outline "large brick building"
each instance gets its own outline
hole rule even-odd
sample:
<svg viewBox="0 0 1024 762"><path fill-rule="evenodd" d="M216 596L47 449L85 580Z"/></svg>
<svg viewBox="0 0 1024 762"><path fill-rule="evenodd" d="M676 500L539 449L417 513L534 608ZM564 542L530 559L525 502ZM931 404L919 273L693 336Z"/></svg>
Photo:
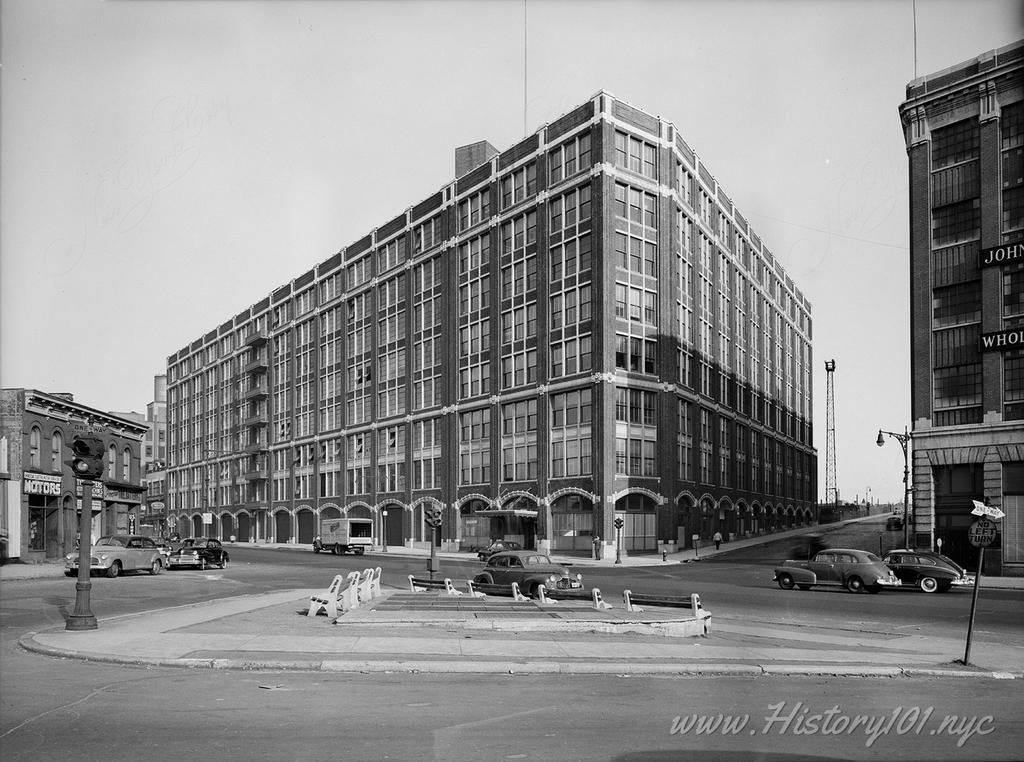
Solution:
<svg viewBox="0 0 1024 762"><path fill-rule="evenodd" d="M976 554L967 541L973 500L986 500L1006 511L998 541L986 557L986 570L1016 575L1024 574L1024 297L1024 43L1019 42L909 83L900 111L908 149L910 182L913 499L917 545L934 548L941 539L943 552L964 563L976 564Z"/></svg>
<svg viewBox="0 0 1024 762"><path fill-rule="evenodd" d="M431 540L422 518L426 503L443 508L442 546L467 549L500 535L546 550L590 551L597 537L609 552L615 543L614 518L624 518L623 550L671 550L691 545L693 535L753 534L812 520L816 497L816 454L811 441L811 306L673 125L601 93L501 154L486 142L457 149L455 180L168 357L168 509L180 532L209 532L242 540L311 541L318 517L360 515L373 518L377 543L418 546Z"/></svg>

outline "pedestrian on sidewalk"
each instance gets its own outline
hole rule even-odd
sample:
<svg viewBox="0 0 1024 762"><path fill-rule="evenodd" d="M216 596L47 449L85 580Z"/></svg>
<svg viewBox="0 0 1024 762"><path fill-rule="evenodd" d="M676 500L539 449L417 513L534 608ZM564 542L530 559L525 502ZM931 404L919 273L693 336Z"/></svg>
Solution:
<svg viewBox="0 0 1024 762"><path fill-rule="evenodd" d="M715 544L716 550L719 550L721 543L723 539L722 535L720 531L716 531L713 536L713 540Z"/></svg>

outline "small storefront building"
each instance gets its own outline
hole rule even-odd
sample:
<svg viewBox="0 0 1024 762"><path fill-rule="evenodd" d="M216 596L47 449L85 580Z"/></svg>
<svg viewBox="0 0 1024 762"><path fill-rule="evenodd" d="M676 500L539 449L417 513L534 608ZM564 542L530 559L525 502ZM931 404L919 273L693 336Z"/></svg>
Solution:
<svg viewBox="0 0 1024 762"><path fill-rule="evenodd" d="M76 436L87 434L98 437L104 442L105 464L103 476L92 483L92 540L105 534L138 532L141 522L140 513L144 492L141 482L139 455L145 427L135 422L76 403L70 394L54 394L28 389L1 389L0 394L0 526L2 530L4 560L18 559L26 563L58 559L73 551L78 534L82 497L82 483L70 472L71 446Z"/></svg>

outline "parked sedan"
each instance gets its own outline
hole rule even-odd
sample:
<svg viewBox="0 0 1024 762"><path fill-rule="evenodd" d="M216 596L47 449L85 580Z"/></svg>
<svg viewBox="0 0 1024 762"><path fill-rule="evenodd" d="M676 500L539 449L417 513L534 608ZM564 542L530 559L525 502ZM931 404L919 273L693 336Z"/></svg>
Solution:
<svg viewBox="0 0 1024 762"><path fill-rule="evenodd" d="M168 563L168 568L189 567L196 567L201 570L209 566L218 566L223 569L229 561L229 557L220 540L212 538L187 538L181 542L180 547L171 554Z"/></svg>
<svg viewBox="0 0 1024 762"><path fill-rule="evenodd" d="M151 538L137 535L112 535L99 538L91 547L90 572L102 572L112 578L119 576L122 571L147 571L153 575L161 573L165 565L164 558L155 542ZM79 566L79 552L74 552L65 557L65 576L77 576Z"/></svg>
<svg viewBox="0 0 1024 762"><path fill-rule="evenodd" d="M543 584L546 589L556 590L582 589L582 574L571 576L567 567L554 563L549 556L531 551L501 551L491 555L485 566L474 578L475 583L509 584L516 582L524 595L530 596L534 595L538 586Z"/></svg>
<svg viewBox="0 0 1024 762"><path fill-rule="evenodd" d="M500 539L495 539L485 548L479 550L477 554L479 560L486 561L492 555L497 552L506 551L522 550L521 544L515 541Z"/></svg>
<svg viewBox="0 0 1024 762"><path fill-rule="evenodd" d="M948 592L952 587L973 584L974 578L969 576L966 571L950 558L935 552L903 549L895 549L889 551L883 558L884 563L892 570L904 585L915 586L926 592Z"/></svg>
<svg viewBox="0 0 1024 762"><path fill-rule="evenodd" d="M860 592L865 589L875 594L885 587L900 587L900 581L878 556L866 551L854 549L829 549L818 553L810 561L786 560L775 572L774 579L782 589L791 589L795 586L803 590L809 589L813 586L833 586L844 587L852 592Z"/></svg>
<svg viewBox="0 0 1024 762"><path fill-rule="evenodd" d="M887 531L903 530L903 521L902 517L896 516L890 516L886 522L885 527Z"/></svg>

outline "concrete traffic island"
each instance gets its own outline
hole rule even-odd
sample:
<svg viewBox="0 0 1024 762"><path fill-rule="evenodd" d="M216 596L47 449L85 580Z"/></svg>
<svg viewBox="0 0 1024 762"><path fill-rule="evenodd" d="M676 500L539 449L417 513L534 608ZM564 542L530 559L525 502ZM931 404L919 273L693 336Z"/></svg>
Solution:
<svg viewBox="0 0 1024 762"><path fill-rule="evenodd" d="M699 637L707 634L710 614L702 610L695 616L691 611L669 608L641 611L627 611L623 606L599 608L582 600L561 600L544 604L534 599L523 601L494 596L480 597L452 596L442 592L424 592L384 591L379 598L340 615L334 623L343 627L378 625L388 627L457 627L471 631L629 634L681 638Z"/></svg>
<svg viewBox="0 0 1024 762"><path fill-rule="evenodd" d="M369 673L590 674L689 676L749 675L765 677L781 675L882 677L926 676L988 679L1024 678L1024 647L978 645L976 668L954 664L963 643L919 635L895 637L890 633L860 633L799 625L716 617L713 629L701 638L657 631L692 618L689 611L627 612L622 604L603 611L588 610L586 603L562 601L552 606L487 597L478 611L439 595L415 593L424 609L417 613L403 612L400 604L406 592L390 589L378 596L379 611L360 606L338 617L307 616L310 598L321 590L289 590L235 597L110 618L99 613L97 630L75 632L56 627L21 637L22 648L49 656L128 665L262 671L353 672ZM623 628L619 631L601 631L605 626Z"/></svg>

